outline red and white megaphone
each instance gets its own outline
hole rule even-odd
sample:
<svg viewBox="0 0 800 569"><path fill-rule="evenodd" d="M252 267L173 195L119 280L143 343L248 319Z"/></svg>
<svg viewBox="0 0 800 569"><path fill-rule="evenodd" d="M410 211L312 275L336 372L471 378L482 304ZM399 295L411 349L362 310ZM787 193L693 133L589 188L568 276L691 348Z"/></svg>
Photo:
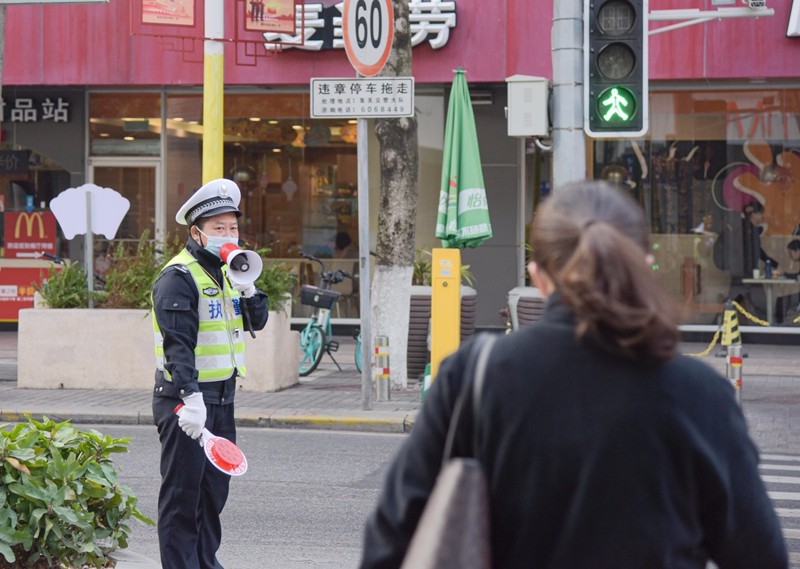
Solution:
<svg viewBox="0 0 800 569"><path fill-rule="evenodd" d="M220 247L220 254L222 259L228 266L228 277L233 284L246 285L253 283L261 274L263 267L263 262L260 256L255 252L248 250L243 250L233 243L226 243Z"/></svg>

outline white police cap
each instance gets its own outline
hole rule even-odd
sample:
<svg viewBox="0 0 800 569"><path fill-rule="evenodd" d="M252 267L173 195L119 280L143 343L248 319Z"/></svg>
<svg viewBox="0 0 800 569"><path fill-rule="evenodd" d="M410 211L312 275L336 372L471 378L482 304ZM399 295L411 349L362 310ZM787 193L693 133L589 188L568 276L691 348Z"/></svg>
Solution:
<svg viewBox="0 0 800 569"><path fill-rule="evenodd" d="M238 208L241 197L240 189L233 181L226 179L217 179L207 183L197 190L183 205L176 214L176 221L183 225L191 225L199 218L212 216L228 212L232 212L239 216L243 214Z"/></svg>

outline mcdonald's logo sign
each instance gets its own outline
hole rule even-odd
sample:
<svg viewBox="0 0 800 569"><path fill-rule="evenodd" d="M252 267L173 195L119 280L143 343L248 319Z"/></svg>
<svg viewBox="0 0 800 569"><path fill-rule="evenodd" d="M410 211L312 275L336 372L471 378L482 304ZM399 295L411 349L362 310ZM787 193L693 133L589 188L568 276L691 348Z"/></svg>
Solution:
<svg viewBox="0 0 800 569"><path fill-rule="evenodd" d="M18 216L15 224L14 233L15 239L20 239L21 229L24 222L25 232L25 238L34 238L34 223L38 229L38 231L35 237L42 240L45 236L45 227L42 214L38 212L21 212Z"/></svg>
<svg viewBox="0 0 800 569"><path fill-rule="evenodd" d="M15 258L24 257L34 257L42 252L55 253L57 225L53 212L47 211L5 211L3 256Z"/></svg>

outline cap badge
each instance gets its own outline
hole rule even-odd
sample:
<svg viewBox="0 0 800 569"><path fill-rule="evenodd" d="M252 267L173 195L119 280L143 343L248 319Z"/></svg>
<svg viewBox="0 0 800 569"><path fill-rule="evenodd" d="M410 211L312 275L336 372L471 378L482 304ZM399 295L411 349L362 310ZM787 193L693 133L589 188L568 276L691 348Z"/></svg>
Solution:
<svg viewBox="0 0 800 569"><path fill-rule="evenodd" d="M223 198L225 198L229 197L229 191L225 184L221 184L219 188L218 195Z"/></svg>

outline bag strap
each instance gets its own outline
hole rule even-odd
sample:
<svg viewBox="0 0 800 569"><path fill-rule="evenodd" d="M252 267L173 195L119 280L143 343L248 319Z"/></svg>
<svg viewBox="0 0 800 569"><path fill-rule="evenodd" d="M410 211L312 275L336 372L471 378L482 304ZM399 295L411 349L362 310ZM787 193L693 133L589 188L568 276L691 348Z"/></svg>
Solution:
<svg viewBox="0 0 800 569"><path fill-rule="evenodd" d="M496 335L486 334L480 334L473 341L464 371L464 379L451 417L445 442L442 465L444 465L451 457L458 424L467 398L471 396L473 411L473 431L472 452L473 458L479 458L480 426L479 416L483 386L485 382L485 372L492 347L496 339Z"/></svg>

